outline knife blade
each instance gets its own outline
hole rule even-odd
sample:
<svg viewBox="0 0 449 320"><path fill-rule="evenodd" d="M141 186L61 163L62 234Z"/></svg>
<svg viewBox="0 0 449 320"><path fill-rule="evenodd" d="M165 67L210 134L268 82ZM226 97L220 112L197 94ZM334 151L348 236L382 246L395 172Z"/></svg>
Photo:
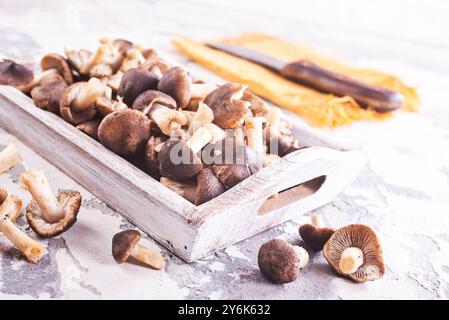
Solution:
<svg viewBox="0 0 449 320"><path fill-rule="evenodd" d="M288 63L271 56L235 45L214 43L206 44L211 48L225 52L263 66L273 71L290 80L315 89L322 92L333 94L337 96L350 96L363 107L373 109L379 112L389 112L400 108L404 102L404 98L401 93L371 85L342 74L337 73L321 67L306 59Z"/></svg>

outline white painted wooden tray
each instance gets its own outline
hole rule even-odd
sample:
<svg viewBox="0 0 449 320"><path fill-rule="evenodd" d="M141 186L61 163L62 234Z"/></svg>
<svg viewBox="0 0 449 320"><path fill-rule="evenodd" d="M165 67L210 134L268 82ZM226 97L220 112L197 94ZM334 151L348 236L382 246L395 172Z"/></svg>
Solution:
<svg viewBox="0 0 449 320"><path fill-rule="evenodd" d="M315 209L329 202L347 186L359 173L365 162L365 158L357 151L340 151L323 147L311 147L294 152L258 172L218 197L200 206L195 206L126 161L108 150L99 143L81 132L55 115L35 107L31 99L12 87L0 86L0 126L13 134L39 154L75 180L112 208L139 227L145 232L184 260L193 261L215 251L252 236L262 231ZM298 138L306 145L326 145L325 141L306 134ZM273 193L279 192L278 199L268 199Z"/></svg>

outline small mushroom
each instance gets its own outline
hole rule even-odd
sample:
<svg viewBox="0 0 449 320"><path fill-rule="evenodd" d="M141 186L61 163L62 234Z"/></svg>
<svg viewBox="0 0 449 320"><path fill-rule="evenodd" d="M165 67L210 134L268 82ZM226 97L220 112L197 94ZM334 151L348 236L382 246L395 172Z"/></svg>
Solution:
<svg viewBox="0 0 449 320"><path fill-rule="evenodd" d="M117 93L122 79L124 73L121 71L117 71L116 73L112 75L107 78L106 85L110 88L111 88L114 93Z"/></svg>
<svg viewBox="0 0 449 320"><path fill-rule="evenodd" d="M122 110L129 108L128 107L125 103L124 104L121 97L117 97L117 100L112 100L111 98L104 96L102 96L97 99L95 103L97 112L99 116L103 118L104 117L113 112L114 112Z"/></svg>
<svg viewBox="0 0 449 320"><path fill-rule="evenodd" d="M8 85L17 87L29 83L33 80L34 75L32 70L21 64L16 63L13 60L5 59L0 62L0 85Z"/></svg>
<svg viewBox="0 0 449 320"><path fill-rule="evenodd" d="M253 117L245 120L245 133L247 141L247 145L258 154L263 155L265 154L265 148L264 139L263 124L266 123L266 119L263 117Z"/></svg>
<svg viewBox="0 0 449 320"><path fill-rule="evenodd" d="M88 61L82 65L79 71L81 74L93 76L109 76L113 74L117 71L121 64L124 58L123 52L119 46L115 45L108 39L101 39L100 44L95 53L90 56ZM100 71L100 74L97 73Z"/></svg>
<svg viewBox="0 0 449 320"><path fill-rule="evenodd" d="M233 83L228 83L219 87L207 95L204 101L214 112L214 123L223 129L231 129L239 126L242 122L247 114L250 103L241 99L246 88L245 85Z"/></svg>
<svg viewBox="0 0 449 320"><path fill-rule="evenodd" d="M323 223L320 215L314 214L311 218L311 224L307 224L301 225L299 229L299 233L301 237L304 241L306 245L316 251L321 251L326 243L335 231L333 228L325 227Z"/></svg>
<svg viewBox="0 0 449 320"><path fill-rule="evenodd" d="M196 155L203 147L209 143L212 138L211 132L204 128L200 128L186 141L172 138L164 143L158 155L159 170L162 176L179 181L184 181L193 178L202 168L201 158Z"/></svg>
<svg viewBox="0 0 449 320"><path fill-rule="evenodd" d="M93 119L88 121L80 124L75 127L92 138L96 140L98 140L98 129L102 120L95 118Z"/></svg>
<svg viewBox="0 0 449 320"><path fill-rule="evenodd" d="M192 97L205 97L215 86L212 89L210 84L192 83L191 77L186 70L180 67L173 67L166 72L161 78L158 85L158 90L159 90L169 95L175 99L178 108L184 109L188 104Z"/></svg>
<svg viewBox="0 0 449 320"><path fill-rule="evenodd" d="M292 245L281 239L271 239L260 247L258 255L258 265L263 275L272 282L282 284L291 282L297 280L299 273L299 269L303 268L308 264L309 258L307 251L300 247Z"/></svg>
<svg viewBox="0 0 449 320"><path fill-rule="evenodd" d="M0 152L0 175L18 164L22 162L22 158L19 152L14 144L10 144L4 149Z"/></svg>
<svg viewBox="0 0 449 320"><path fill-rule="evenodd" d="M88 65L92 59L93 55L91 51L83 49L76 51L78 50L71 50L65 47L64 51L68 61L71 66L74 70L80 74L86 74L88 71ZM83 73L82 70L87 70L86 73Z"/></svg>
<svg viewBox="0 0 449 320"><path fill-rule="evenodd" d="M9 217L14 215L21 210L22 202L17 196L13 195L7 198L0 207L0 231L23 253L29 262L36 263L45 255L46 249L39 243L20 230Z"/></svg>
<svg viewBox="0 0 449 320"><path fill-rule="evenodd" d="M31 96L36 106L40 108L51 112L56 114L60 114L60 101L64 93L68 86L66 82L58 75L47 77L40 82L40 84L35 87L31 90Z"/></svg>
<svg viewBox="0 0 449 320"><path fill-rule="evenodd" d="M115 39L112 41L112 45L116 48L123 54L125 54L130 50L134 49L135 47L134 43L128 40L124 39Z"/></svg>
<svg viewBox="0 0 449 320"><path fill-rule="evenodd" d="M140 67L145 61L145 59L142 54L138 49L132 49L128 51L127 50L126 57L123 61L120 67L120 72L125 72L131 69ZM145 69L151 71L150 69L144 68Z"/></svg>
<svg viewBox="0 0 449 320"><path fill-rule="evenodd" d="M140 232L133 230L125 230L114 235L112 242L112 254L117 263L123 263L127 261L129 257L131 257L152 268L158 270L162 268L164 263L163 256L159 253L155 251L149 249L138 243L140 242L141 236Z"/></svg>
<svg viewBox="0 0 449 320"><path fill-rule="evenodd" d="M135 100L132 106L132 108L142 112L154 121L162 132L163 133L168 136L179 135L183 136L183 132L181 132L181 127L187 123L187 117L183 112L176 110L176 103L173 98L162 92L154 90L148 90L139 95Z"/></svg>
<svg viewBox="0 0 449 320"><path fill-rule="evenodd" d="M123 98L123 102L130 107L133 105L135 99L143 92L149 90L153 90L157 88L158 82L159 80L157 76L151 72L140 68L133 68L135 69L130 69L123 74L117 94Z"/></svg>
<svg viewBox="0 0 449 320"><path fill-rule="evenodd" d="M382 253L381 245L374 231L366 225L357 224L353 224L336 230L324 246L323 251L324 256L332 268L338 273L356 282L360 282L371 281L379 279L384 275L385 270Z"/></svg>
<svg viewBox="0 0 449 320"><path fill-rule="evenodd" d="M146 143L150 137L150 133L151 121L141 112L130 108L111 113L102 120L98 130L98 136L99 140L104 146L122 157L132 159L142 153Z"/></svg>
<svg viewBox="0 0 449 320"><path fill-rule="evenodd" d="M31 228L41 237L48 238L56 236L66 231L76 222L82 198L80 193L76 191L61 191L54 195L43 171L31 169L21 175L20 180L22 187L26 189L33 197L26 210L26 218Z"/></svg>
<svg viewBox="0 0 449 320"><path fill-rule="evenodd" d="M62 97L60 103L60 112L64 120L74 125L76 125L90 120L94 118L97 112L95 103L97 99L105 94L106 88L104 84L97 78L92 78L87 82L77 82L67 88Z"/></svg>
<svg viewBox="0 0 449 320"><path fill-rule="evenodd" d="M264 129L264 133L265 141L267 148L267 152L271 154L276 154L282 157L297 150L302 149L299 147L297 139L290 133L283 133L276 128L272 126L267 124Z"/></svg>
<svg viewBox="0 0 449 320"><path fill-rule="evenodd" d="M144 62L140 67L149 71L153 73L160 78L168 71L170 67L169 66L167 62L159 57L155 56L151 57L150 57L144 61Z"/></svg>

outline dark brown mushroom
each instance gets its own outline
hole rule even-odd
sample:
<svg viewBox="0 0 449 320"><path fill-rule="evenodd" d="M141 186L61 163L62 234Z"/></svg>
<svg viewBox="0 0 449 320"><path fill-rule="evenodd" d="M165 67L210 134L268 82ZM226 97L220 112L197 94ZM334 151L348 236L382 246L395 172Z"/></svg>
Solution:
<svg viewBox="0 0 449 320"><path fill-rule="evenodd" d="M324 226L321 219L320 215L315 214L311 216L312 224L307 224L301 225L299 229L299 233L306 245L316 251L321 251L326 243L335 231L335 229Z"/></svg>
<svg viewBox="0 0 449 320"><path fill-rule="evenodd" d="M145 148L144 159L144 164L150 175L156 179L160 179L159 164L157 158L159 150L156 150L160 147L158 146L162 147L162 143L163 143L168 139L165 137L159 137L151 136L147 143Z"/></svg>
<svg viewBox="0 0 449 320"><path fill-rule="evenodd" d="M141 154L142 154L146 144L150 137L150 130L151 122L142 112L131 109L126 109L109 114L103 119L98 130L99 141L107 148L119 155L126 158L132 159Z"/></svg>
<svg viewBox="0 0 449 320"><path fill-rule="evenodd" d="M18 150L14 144L10 144L0 152L0 175L2 174L13 167L22 162L22 158Z"/></svg>
<svg viewBox="0 0 449 320"><path fill-rule="evenodd" d="M59 75L63 78L68 85L71 85L73 82L73 74L68 62L64 57L60 55L55 53L51 53L44 56L41 60L40 65L43 72L51 70L56 70Z"/></svg>
<svg viewBox="0 0 449 320"><path fill-rule="evenodd" d="M80 192L67 190L58 192L56 196L53 193L43 171L39 170L29 170L20 176L21 185L31 194L33 198L27 207L26 212L26 218L31 228L41 237L48 238L56 236L68 230L76 222L82 199Z"/></svg>
<svg viewBox="0 0 449 320"><path fill-rule="evenodd" d="M299 274L299 269L303 268L307 265L309 258L307 251L300 247L294 246L281 239L271 239L260 247L258 255L258 265L263 275L272 282L282 284L291 282L296 280Z"/></svg>
<svg viewBox="0 0 449 320"><path fill-rule="evenodd" d="M130 50L135 48L135 47L134 43L128 40L124 39L115 39L112 41L112 45L118 49L122 54L126 54L126 52Z"/></svg>
<svg viewBox="0 0 449 320"><path fill-rule="evenodd" d="M246 88L245 85L234 83L228 83L219 87L207 95L204 101L214 112L214 123L223 129L234 128L240 125L243 121L248 112L250 103L241 99Z"/></svg>
<svg viewBox="0 0 449 320"><path fill-rule="evenodd" d="M119 263L123 263L127 261L129 257L131 257L148 266L154 269L162 269L164 262L164 260L161 254L155 251L149 249L138 243L140 242L141 236L140 232L133 230L125 230L114 235L112 242L112 254L114 259Z"/></svg>
<svg viewBox="0 0 449 320"><path fill-rule="evenodd" d="M106 88L104 84L97 78L92 78L87 82L77 82L67 88L62 97L60 103L60 112L64 120L74 125L76 125L90 120L94 118L97 112L95 103L97 99L105 94Z"/></svg>
<svg viewBox="0 0 449 320"><path fill-rule="evenodd" d="M159 80L157 76L151 72L143 69L138 68L134 68L125 72L122 77L118 91L118 95L122 97L124 102L130 107L133 105L135 99L143 92L149 90L153 90L157 88L158 82Z"/></svg>
<svg viewBox="0 0 449 320"><path fill-rule="evenodd" d="M264 135L265 141L267 148L267 152L271 154L276 154L282 157L288 154L301 149L296 138L289 132L283 133L276 128L270 125L271 124L266 124L264 128Z"/></svg>
<svg viewBox="0 0 449 320"><path fill-rule="evenodd" d="M39 85L38 85L31 90L31 96L36 106L40 108L51 112L60 115L60 101L64 93L68 86L66 82L58 75L55 76L50 76L42 80Z"/></svg>
<svg viewBox="0 0 449 320"><path fill-rule="evenodd" d="M96 140L98 140L98 129L100 125L101 121L100 119L96 118L93 119L88 121L80 124L76 126L77 129L83 132L92 138Z"/></svg>
<svg viewBox="0 0 449 320"><path fill-rule="evenodd" d="M384 275L385 271L381 245L374 231L366 225L357 224L353 224L336 230L324 246L323 251L324 256L332 268L338 273L356 282L360 282L371 281L379 279Z"/></svg>
<svg viewBox="0 0 449 320"><path fill-rule="evenodd" d="M25 66L17 63L12 60L6 59L0 62L0 85L20 86L29 83L33 80L34 74L32 70Z"/></svg>

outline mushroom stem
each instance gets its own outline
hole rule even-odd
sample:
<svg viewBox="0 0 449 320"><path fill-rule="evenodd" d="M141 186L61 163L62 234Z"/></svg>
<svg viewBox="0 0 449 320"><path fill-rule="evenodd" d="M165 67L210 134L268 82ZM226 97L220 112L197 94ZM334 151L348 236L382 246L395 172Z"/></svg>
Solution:
<svg viewBox="0 0 449 320"><path fill-rule="evenodd" d="M27 93L36 86L46 77L53 75L59 74L58 70L56 68L52 68L44 71L39 74L34 76L33 80L29 83L18 87L21 91Z"/></svg>
<svg viewBox="0 0 449 320"><path fill-rule="evenodd" d="M22 158L19 153L15 145L14 144L10 144L1 152L0 153L0 175L16 165L22 162Z"/></svg>
<svg viewBox="0 0 449 320"><path fill-rule="evenodd" d="M164 185L185 199L193 203L194 203L196 189L196 185L192 183L180 182L168 178L162 177L160 179L160 183Z"/></svg>
<svg viewBox="0 0 449 320"><path fill-rule="evenodd" d="M322 228L324 227L324 223L323 223L321 215L317 214L313 214L311 217L311 221L312 225L318 228Z"/></svg>
<svg viewBox="0 0 449 320"><path fill-rule="evenodd" d="M362 250L356 247L349 247L342 252L339 263L339 267L341 271L345 274L351 274L357 271L359 267L363 265L364 261L364 257L363 252Z"/></svg>
<svg viewBox="0 0 449 320"><path fill-rule="evenodd" d="M195 154L198 152L213 139L213 137L211 133L206 128L202 127L203 128L200 128L188 139L186 143L191 149Z"/></svg>
<svg viewBox="0 0 449 320"><path fill-rule="evenodd" d="M140 50L136 49L132 49L127 52L127 53L126 57L123 62L120 68L121 71L125 72L130 69L140 67L138 66L145 62L145 59Z"/></svg>
<svg viewBox="0 0 449 320"><path fill-rule="evenodd" d="M179 128L187 123L187 116L181 112L176 110L171 109L158 103L154 103L149 112L149 115L152 120L156 122L156 123L163 133L169 136L173 134L179 133Z"/></svg>
<svg viewBox="0 0 449 320"><path fill-rule="evenodd" d="M206 124L211 123L214 119L214 114L212 109L204 103L200 102L197 110L193 118L188 130L188 133L192 135L197 130Z"/></svg>
<svg viewBox="0 0 449 320"><path fill-rule="evenodd" d="M275 107L271 107L267 113L264 116L269 124L274 128L278 128L281 120L282 112L279 108Z"/></svg>
<svg viewBox="0 0 449 320"><path fill-rule="evenodd" d="M98 98L104 95L106 89L104 84L100 80L96 78L91 78L88 82L83 85L79 93L73 102L72 107L73 111L77 112L81 112L95 103Z"/></svg>
<svg viewBox="0 0 449 320"><path fill-rule="evenodd" d="M139 244L139 243L134 246L129 255L141 262L153 268L158 270L162 268L164 261L164 260L161 254L157 252L147 248L142 245Z"/></svg>
<svg viewBox="0 0 449 320"><path fill-rule="evenodd" d="M17 210L18 210L17 206L19 202L14 200L18 196L9 196L0 207L0 230L25 256L28 260L33 263L37 263L42 257L46 252L45 248L39 243L20 230L7 216L14 215Z"/></svg>
<svg viewBox="0 0 449 320"><path fill-rule="evenodd" d="M247 140L247 145L256 152L260 154L265 154L264 144L263 129L263 124L267 120L263 117L252 117L254 118L249 118L245 120L245 132Z"/></svg>
<svg viewBox="0 0 449 320"><path fill-rule="evenodd" d="M226 134L225 131L216 125L212 123L208 123L204 125L204 129L205 128L211 133L212 137L211 141L209 143L213 144L219 141L224 139Z"/></svg>
<svg viewBox="0 0 449 320"><path fill-rule="evenodd" d="M41 170L35 170L33 169L23 173L20 177L21 186L28 190L38 205L41 209L43 219L49 223L55 223L59 221L64 218L65 214L64 210L60 206L55 196L52 191L43 171Z"/></svg>
<svg viewBox="0 0 449 320"><path fill-rule="evenodd" d="M302 269L308 264L309 260L309 255L307 251L303 248L298 246L294 246L294 249L298 259L298 268Z"/></svg>

